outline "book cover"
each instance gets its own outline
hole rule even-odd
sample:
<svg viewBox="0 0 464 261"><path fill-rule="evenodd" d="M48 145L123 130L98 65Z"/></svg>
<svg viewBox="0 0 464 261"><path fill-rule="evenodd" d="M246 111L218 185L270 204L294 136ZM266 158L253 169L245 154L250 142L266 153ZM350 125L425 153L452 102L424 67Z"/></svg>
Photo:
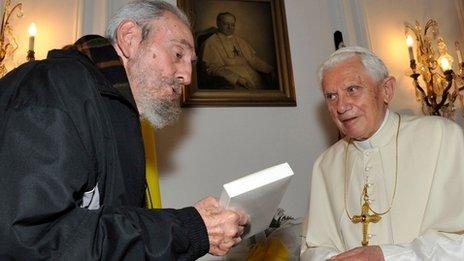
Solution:
<svg viewBox="0 0 464 261"><path fill-rule="evenodd" d="M249 229L243 237L246 238L265 230L269 225L273 217L276 212L293 174L294 174L288 163L284 163L260 171L243 177L223 185L223 190L219 202L222 207L237 209L243 211L249 215L251 221Z"/></svg>

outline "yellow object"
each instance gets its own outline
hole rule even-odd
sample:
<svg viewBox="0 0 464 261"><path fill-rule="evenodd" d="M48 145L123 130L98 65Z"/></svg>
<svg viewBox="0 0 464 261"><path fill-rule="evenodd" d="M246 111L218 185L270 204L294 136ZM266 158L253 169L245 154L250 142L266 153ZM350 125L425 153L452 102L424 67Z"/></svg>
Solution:
<svg viewBox="0 0 464 261"><path fill-rule="evenodd" d="M254 246L250 248L248 256L248 261L284 261L289 260L289 256L288 249L280 239L276 238L271 238L266 242L259 242Z"/></svg>
<svg viewBox="0 0 464 261"><path fill-rule="evenodd" d="M450 60L445 56L447 55L443 55L438 58L438 62L440 67L444 72L450 70L452 65L450 62Z"/></svg>
<svg viewBox="0 0 464 261"><path fill-rule="evenodd" d="M155 145L155 135L154 130L146 120L141 120L143 140L144 142L146 165L146 175L147 185L146 194L147 204L146 204L148 208L161 208L161 198L159 186L159 181L157 165Z"/></svg>
<svg viewBox="0 0 464 261"><path fill-rule="evenodd" d="M35 24L36 23L31 23L29 27L28 28L28 32L29 36L33 36L32 37L36 36L37 32L37 28Z"/></svg>
<svg viewBox="0 0 464 261"><path fill-rule="evenodd" d="M407 35L406 39L406 43L408 47L412 47L414 42L414 41L411 35Z"/></svg>

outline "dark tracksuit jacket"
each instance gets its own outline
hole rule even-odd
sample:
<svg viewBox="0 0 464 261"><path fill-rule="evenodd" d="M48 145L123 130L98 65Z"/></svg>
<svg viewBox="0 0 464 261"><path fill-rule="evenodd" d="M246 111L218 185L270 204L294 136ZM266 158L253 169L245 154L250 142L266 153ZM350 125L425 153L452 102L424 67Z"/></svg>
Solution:
<svg viewBox="0 0 464 261"><path fill-rule="evenodd" d="M0 260L193 260L207 253L209 246L206 228L198 212L192 207L177 210L171 209L154 210L144 209L145 169L143 146L138 113L127 83L127 78L115 51L104 37L90 36L80 42L90 51L94 45L99 48L93 55L81 53L75 48L51 51L47 60L31 62L21 66L0 79ZM111 60L116 70L103 68ZM123 85L117 82L122 79Z"/></svg>

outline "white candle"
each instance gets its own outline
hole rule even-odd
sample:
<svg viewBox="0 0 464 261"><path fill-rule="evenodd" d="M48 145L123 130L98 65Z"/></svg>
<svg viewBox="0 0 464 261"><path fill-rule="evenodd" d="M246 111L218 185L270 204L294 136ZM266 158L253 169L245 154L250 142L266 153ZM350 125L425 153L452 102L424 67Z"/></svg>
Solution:
<svg viewBox="0 0 464 261"><path fill-rule="evenodd" d="M29 37L29 51L34 51L34 47L35 37L37 33L37 29L35 23L31 23L31 24L28 29Z"/></svg>
<svg viewBox="0 0 464 261"><path fill-rule="evenodd" d="M463 61L462 60L462 54L460 48L459 42L457 40L455 43L456 51L459 65L460 63L461 65Z"/></svg>
<svg viewBox="0 0 464 261"><path fill-rule="evenodd" d="M407 35L406 41L408 48L409 58L410 60L414 60L414 56L413 47L412 48L413 44L413 39L411 35Z"/></svg>

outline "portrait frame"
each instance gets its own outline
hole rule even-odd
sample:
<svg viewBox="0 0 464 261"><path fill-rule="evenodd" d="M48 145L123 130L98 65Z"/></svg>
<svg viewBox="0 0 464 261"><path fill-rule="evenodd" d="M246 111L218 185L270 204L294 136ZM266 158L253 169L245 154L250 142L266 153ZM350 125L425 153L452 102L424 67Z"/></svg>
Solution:
<svg viewBox="0 0 464 261"><path fill-rule="evenodd" d="M286 19L284 0L177 0L178 7L184 11L191 20L196 52L198 57L192 68L192 81L190 85L184 87L181 102L182 107L235 106L296 106L296 99ZM271 80L266 82L263 87L254 89L233 87L223 88L217 88L203 83L204 74L200 74L202 61L201 50L203 43L198 44L200 33L216 28L216 17L219 12L233 12L238 24L241 18L246 21L248 16L262 18L241 27L258 32L256 34L248 33L249 38L254 38L258 40L248 40L253 44L268 41L260 46L252 46L256 51L257 57L259 51L266 58L273 69ZM264 35L261 39L257 38L260 34ZM239 35L246 39L247 35ZM259 26L264 24L269 26Z"/></svg>

